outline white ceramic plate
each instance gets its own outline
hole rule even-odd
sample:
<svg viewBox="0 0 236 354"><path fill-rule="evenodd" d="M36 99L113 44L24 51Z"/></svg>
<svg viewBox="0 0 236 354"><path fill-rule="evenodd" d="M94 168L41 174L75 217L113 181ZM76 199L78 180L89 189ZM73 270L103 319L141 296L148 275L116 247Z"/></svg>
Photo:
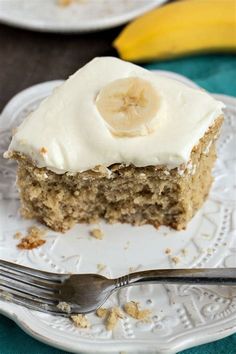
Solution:
<svg viewBox="0 0 236 354"><path fill-rule="evenodd" d="M216 178L208 200L190 223L186 231L177 232L164 227L157 230L150 226L134 227L127 225L108 225L100 223L106 237L102 241L89 237L89 226L78 225L64 235L48 230L46 245L30 251L18 250L16 246L17 241L13 236L16 231L25 232L28 226L36 223L22 219L18 212L19 203L14 185L15 177L15 164L2 158L2 154L7 148L10 138L10 131L53 90L60 82L55 81L34 86L15 96L5 108L0 119L0 254L1 258L40 269L59 272L97 272L97 264L101 263L106 266L102 274L113 277L138 269L177 267L236 267L236 217L235 152L236 118L235 99L225 96L216 96L227 104L226 118L218 146L218 158L214 171ZM202 286L149 285L125 289L114 295L104 306L121 305L130 300L139 301L142 307L152 310L152 322L146 323L127 317L120 321L116 329L112 332L106 331L103 321L93 314L87 315L92 325L90 329L81 329L74 327L70 320L31 311L7 302L0 301L0 311L11 318L30 335L48 344L72 352L97 352L139 351L162 354L170 354L195 345L221 338L236 331L236 289L232 287ZM179 256L179 263L175 265L165 253L166 248L172 248L172 256ZM182 81L180 76L172 76Z"/></svg>
<svg viewBox="0 0 236 354"><path fill-rule="evenodd" d="M0 0L0 22L16 26L40 31L53 32L84 32L105 29L117 26L123 24L144 13L166 2L168 0L74 0L71 5L64 7L58 5L58 0Z"/></svg>

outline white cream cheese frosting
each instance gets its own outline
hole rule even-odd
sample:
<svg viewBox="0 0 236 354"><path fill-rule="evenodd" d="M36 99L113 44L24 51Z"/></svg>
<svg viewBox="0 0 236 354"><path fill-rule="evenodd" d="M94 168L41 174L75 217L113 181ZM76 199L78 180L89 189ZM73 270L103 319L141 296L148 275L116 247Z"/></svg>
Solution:
<svg viewBox="0 0 236 354"><path fill-rule="evenodd" d="M222 114L223 103L216 100L204 91L190 88L180 82L160 76L136 65L111 57L101 57L94 59L78 71L61 85L55 89L51 95L41 103L37 109L24 120L13 137L7 153L14 151L20 152L32 158L39 167L44 167L57 173L86 171L100 165L107 167L115 163L132 164L138 167L142 167L150 165L166 165L171 169L188 162L193 148L218 116ZM156 93L159 100L157 111L152 121L154 128L148 133L132 136L117 135L113 133L97 107L96 100L102 89L116 80L130 78L145 80L150 84Z"/></svg>

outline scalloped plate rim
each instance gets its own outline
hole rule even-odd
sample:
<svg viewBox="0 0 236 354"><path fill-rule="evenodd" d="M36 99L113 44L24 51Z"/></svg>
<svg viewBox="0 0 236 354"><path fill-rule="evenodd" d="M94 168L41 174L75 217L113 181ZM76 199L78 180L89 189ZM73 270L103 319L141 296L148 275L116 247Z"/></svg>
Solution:
<svg viewBox="0 0 236 354"><path fill-rule="evenodd" d="M236 318L233 320L228 318L225 322L235 322L224 330L220 329L222 328L214 329L222 325L222 323L219 324L209 325L208 331L202 331L202 328L196 328L197 335L199 333L199 338L191 336L181 341L179 337L171 340L167 343L171 345L171 349L167 346L159 351L155 340L139 340L135 339L131 340L118 340L112 345L115 346L115 351L143 350L153 348L150 350L155 350L157 354L174 354L181 350L185 350L194 346L209 343L213 341L218 340L235 333L236 331ZM93 343L89 340L79 338L77 342L69 344L70 346L63 344L63 340L53 340L41 334L34 328L35 322L31 322L31 327L22 320L19 316L22 314L18 310L22 310L18 305L13 305L20 308L13 314L0 308L0 313L14 321L24 332L43 343L56 348L74 353L81 354L81 350L87 353L95 353L94 349L96 353L111 352L111 344L101 340L97 340ZM98 344L102 346L102 349L98 348ZM210 333L212 329L214 333ZM61 339L59 335L57 339ZM5 302L0 301L0 304Z"/></svg>

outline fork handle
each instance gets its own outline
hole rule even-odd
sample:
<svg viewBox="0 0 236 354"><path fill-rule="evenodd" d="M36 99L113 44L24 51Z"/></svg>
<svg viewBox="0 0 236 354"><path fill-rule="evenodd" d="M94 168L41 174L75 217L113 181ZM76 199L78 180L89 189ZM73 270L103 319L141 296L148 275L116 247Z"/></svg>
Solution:
<svg viewBox="0 0 236 354"><path fill-rule="evenodd" d="M127 286L143 284L147 283L158 284L196 284L229 285L236 285L236 268L210 268L206 269L202 268L198 269L167 269L151 270L141 271L129 274L121 277L116 280L116 287L123 287Z"/></svg>

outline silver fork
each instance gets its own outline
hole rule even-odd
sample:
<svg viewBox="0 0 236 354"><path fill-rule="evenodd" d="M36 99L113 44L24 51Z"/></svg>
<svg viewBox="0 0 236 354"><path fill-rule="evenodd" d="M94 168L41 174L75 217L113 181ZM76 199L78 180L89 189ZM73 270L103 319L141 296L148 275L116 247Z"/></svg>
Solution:
<svg viewBox="0 0 236 354"><path fill-rule="evenodd" d="M62 274L45 272L2 260L0 260L0 298L31 309L55 315L66 316L79 313L85 314L94 311L102 305L113 292L124 287L135 285L151 283L156 284L189 284L236 285L236 268L231 268L223 269L219 268L213 269L161 269L141 271L125 275L115 279L109 279L101 275L95 274ZM69 305L70 311L68 311L68 305L64 312L63 306L58 306L59 302L64 302Z"/></svg>

